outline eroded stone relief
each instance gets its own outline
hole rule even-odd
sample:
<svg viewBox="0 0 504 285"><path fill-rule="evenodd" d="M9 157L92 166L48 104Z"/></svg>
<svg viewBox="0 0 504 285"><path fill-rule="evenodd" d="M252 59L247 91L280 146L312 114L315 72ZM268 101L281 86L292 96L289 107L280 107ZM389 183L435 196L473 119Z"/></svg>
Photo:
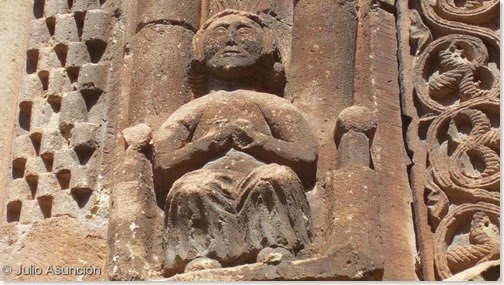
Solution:
<svg viewBox="0 0 504 285"><path fill-rule="evenodd" d="M417 161L426 160L411 175L413 183L417 182L417 203L425 203L427 219L417 219L419 229L422 223L428 223L424 233L418 236L423 257L423 270L427 279L445 279L485 262L500 259L500 122L500 71L498 49L498 1L438 1L435 5L422 0L418 5L410 5L412 23L410 34L417 50L413 55L414 91L402 95L411 97L410 106L404 112L412 114L409 110L415 110L409 133L409 145ZM429 43L431 35L427 28L431 30L435 40ZM406 68L402 74L410 72ZM417 215L423 215L420 209ZM426 170L425 175L419 172ZM420 18L417 10L422 13ZM419 209L424 206L417 204ZM427 25L423 24L422 17Z"/></svg>
<svg viewBox="0 0 504 285"><path fill-rule="evenodd" d="M30 23L25 73L22 80L18 107L15 137L13 139L12 172L12 180L8 187L6 203L7 209L6 214L8 222L32 223L55 216L69 215L82 218L93 215L97 211L98 195L98 175L100 160L100 151L99 138L106 112L104 93L106 89L108 69L106 55L110 34L110 21L108 13L100 9L105 1L34 1L32 14L34 18Z"/></svg>
<svg viewBox="0 0 504 285"><path fill-rule="evenodd" d="M0 132L0 138L8 138L7 152L0 154L8 160L8 173L3 173L0 229L0 278L7 280L214 280L497 280L500 257L500 29L498 0L420 0L416 1L372 0L34 0L25 6L28 24L20 33L22 51L26 50L22 75L11 78L18 91L11 95L17 119ZM4 266L45 267L58 264L97 266L101 273L94 276L8 276ZM3 12L4 3L0 4L0 54L3 48Z"/></svg>
<svg viewBox="0 0 504 285"><path fill-rule="evenodd" d="M165 271L180 271L190 260L193 267L198 258L212 258L223 264L239 265L244 262L255 262L258 254L263 248L282 248L293 255L310 242L310 209L304 193L303 185L313 184L317 151L317 145L301 112L286 100L266 92L270 90L267 79L275 78L274 72L282 74L282 69L275 46L276 42L271 30L254 14L226 9L208 20L196 34L193 43L195 50L195 68L200 68L206 75L209 94L188 103L178 110L153 134L153 151L156 191L167 193L165 205Z"/></svg>

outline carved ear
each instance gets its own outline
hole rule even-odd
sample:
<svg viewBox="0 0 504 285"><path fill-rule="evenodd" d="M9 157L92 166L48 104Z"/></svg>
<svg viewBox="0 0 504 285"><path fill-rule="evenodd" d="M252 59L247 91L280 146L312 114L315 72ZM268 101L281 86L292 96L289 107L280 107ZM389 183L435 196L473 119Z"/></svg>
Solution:
<svg viewBox="0 0 504 285"><path fill-rule="evenodd" d="M263 54L273 54L275 51L277 47L276 44L276 38L273 32L270 28L265 27L264 29L263 48Z"/></svg>
<svg viewBox="0 0 504 285"><path fill-rule="evenodd" d="M192 60L195 61L202 62L204 59L204 52L203 39L204 33L200 32L198 32L194 37L192 43L193 51L193 55Z"/></svg>

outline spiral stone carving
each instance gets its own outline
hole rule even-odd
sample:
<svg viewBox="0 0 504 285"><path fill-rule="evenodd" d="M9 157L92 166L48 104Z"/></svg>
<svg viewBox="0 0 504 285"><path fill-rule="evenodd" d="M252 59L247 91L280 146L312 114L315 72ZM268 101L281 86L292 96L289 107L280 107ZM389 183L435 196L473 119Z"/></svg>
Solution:
<svg viewBox="0 0 504 285"><path fill-rule="evenodd" d="M436 112L441 112L449 108L457 106L461 103L474 98L485 97L494 97L498 95L498 77L497 72L488 67L488 52L485 46L481 40L472 36L462 35L450 35L439 39L430 44L420 57L416 66L415 83L417 94L421 102L430 110Z"/></svg>
<svg viewBox="0 0 504 285"><path fill-rule="evenodd" d="M486 101L480 99L476 102L466 104L461 108L443 115L434 121L429 129L427 143L428 147L429 177L426 186L429 192L427 201L434 219L439 221L446 212L444 204L449 200L453 202L458 200L466 202L488 201L498 203L499 199L500 167L499 107L498 100ZM447 197L440 199L440 195L445 196ZM445 194L439 194L441 190Z"/></svg>
<svg viewBox="0 0 504 285"><path fill-rule="evenodd" d="M438 0L435 8L439 15L446 19L474 24L479 24L493 18L497 15L499 6L499 0Z"/></svg>
<svg viewBox="0 0 504 285"><path fill-rule="evenodd" d="M464 204L455 208L442 221L435 235L436 239L435 250L436 267L439 275L443 279L447 278L455 274L485 261L496 260L500 258L500 213L499 206L486 203L479 203L475 204Z"/></svg>

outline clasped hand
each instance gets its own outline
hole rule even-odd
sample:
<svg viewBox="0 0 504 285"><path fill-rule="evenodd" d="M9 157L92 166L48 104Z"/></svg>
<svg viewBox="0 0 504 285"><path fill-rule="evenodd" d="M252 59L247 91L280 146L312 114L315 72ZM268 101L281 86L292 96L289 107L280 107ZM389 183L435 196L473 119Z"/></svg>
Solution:
<svg viewBox="0 0 504 285"><path fill-rule="evenodd" d="M214 143L218 146L223 148L234 147L238 149L244 150L260 144L260 139L261 133L257 131L253 124L250 121L242 119L238 119L230 122L222 123L218 128L214 135Z"/></svg>

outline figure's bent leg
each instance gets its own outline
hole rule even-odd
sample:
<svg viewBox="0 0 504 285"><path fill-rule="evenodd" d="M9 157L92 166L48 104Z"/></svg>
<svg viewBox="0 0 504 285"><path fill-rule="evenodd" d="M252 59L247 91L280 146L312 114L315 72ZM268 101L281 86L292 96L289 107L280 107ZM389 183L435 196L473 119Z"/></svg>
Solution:
<svg viewBox="0 0 504 285"><path fill-rule="evenodd" d="M297 252L310 242L311 219L310 210L301 182L297 176L290 168L274 164L269 164L258 168L253 171L239 184L243 192L237 201L238 220L246 227L246 243L248 247L248 254L255 258L260 250L266 247L283 247L293 252Z"/></svg>
<svg viewBox="0 0 504 285"><path fill-rule="evenodd" d="M234 202L231 196L232 189L236 187L236 178L229 175L208 170L198 170L185 175L175 182L167 197L165 209L165 263L164 267L166 275L183 272L184 268L190 261L200 257L209 257L220 262L234 258L241 253L241 233L237 227L236 214L233 206Z"/></svg>

